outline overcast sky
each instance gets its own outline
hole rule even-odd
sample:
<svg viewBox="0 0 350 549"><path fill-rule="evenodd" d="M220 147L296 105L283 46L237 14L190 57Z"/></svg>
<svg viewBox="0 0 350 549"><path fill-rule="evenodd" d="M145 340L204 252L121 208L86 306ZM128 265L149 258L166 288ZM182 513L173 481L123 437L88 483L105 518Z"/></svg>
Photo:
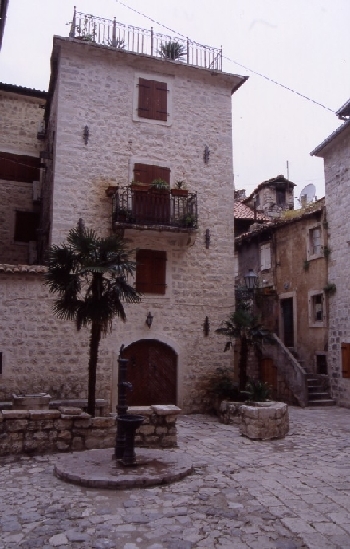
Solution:
<svg viewBox="0 0 350 549"><path fill-rule="evenodd" d="M216 47L222 45L224 58L223 70L227 72L251 76L233 97L233 147L235 183L236 188L245 188L248 194L261 182L279 174L287 175L286 164L289 160L289 179L297 184L295 191L297 197L304 186L314 182L318 198L324 195L323 161L309 156L310 151L331 133L340 123L334 113L251 72L243 65L304 95L335 111L350 98L350 0L218 0L211 2L204 0L181 0L163 2L156 0L76 0L78 11L108 18L116 17L117 21L145 28L153 26L156 31L170 34L167 30L134 11L140 12L152 19L198 42ZM0 79L3 82L47 91L49 79L50 61L53 34L67 36L73 13L74 0L10 0L0 61Z"/></svg>

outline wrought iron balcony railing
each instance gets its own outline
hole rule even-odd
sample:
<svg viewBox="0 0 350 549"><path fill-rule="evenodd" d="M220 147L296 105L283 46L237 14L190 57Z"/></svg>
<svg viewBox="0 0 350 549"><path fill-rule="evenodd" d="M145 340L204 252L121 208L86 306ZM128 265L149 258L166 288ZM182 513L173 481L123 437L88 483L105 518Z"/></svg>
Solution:
<svg viewBox="0 0 350 549"><path fill-rule="evenodd" d="M222 49L203 45L182 37L174 37L153 32L153 28L148 30L117 22L115 18L111 20L79 12L74 7L74 15L71 24L70 37L92 42L135 53L149 55L153 57L168 59L175 61L180 61L187 64L218 71L222 71Z"/></svg>
<svg viewBox="0 0 350 549"><path fill-rule="evenodd" d="M126 187L118 187L113 195L113 211L112 216L113 228L120 226L133 226L131 225L174 227L180 230L189 230L197 228L197 197L196 193L177 195L173 194L176 190L169 190L132 186Z"/></svg>

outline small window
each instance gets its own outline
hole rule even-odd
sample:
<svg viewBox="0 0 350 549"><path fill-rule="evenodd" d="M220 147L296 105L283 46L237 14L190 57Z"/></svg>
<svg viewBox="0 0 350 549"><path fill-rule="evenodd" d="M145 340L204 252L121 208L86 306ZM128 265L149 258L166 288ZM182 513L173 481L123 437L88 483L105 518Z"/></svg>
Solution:
<svg viewBox="0 0 350 549"><path fill-rule="evenodd" d="M27 212L15 211L15 219L14 242L28 242L37 240L37 230L39 226L39 221L40 217L38 212Z"/></svg>
<svg viewBox="0 0 350 549"><path fill-rule="evenodd" d="M261 271L264 270L269 270L271 267L271 247L270 243L269 243L260 246L261 269Z"/></svg>
<svg viewBox="0 0 350 549"><path fill-rule="evenodd" d="M166 290L166 266L167 256L165 251L160 251L144 249L139 249L136 254L136 290L142 293L149 293L161 295L164 295Z"/></svg>
<svg viewBox="0 0 350 549"><path fill-rule="evenodd" d="M325 324L325 307L324 292L311 291L309 295L309 325L315 327L323 327Z"/></svg>
<svg viewBox="0 0 350 549"><path fill-rule="evenodd" d="M285 189L276 189L276 204L280 206L282 206L286 204L286 193Z"/></svg>
<svg viewBox="0 0 350 549"><path fill-rule="evenodd" d="M167 95L168 91L166 82L161 82L154 80L148 80L143 78L139 78L139 83L138 116L144 118L163 121L167 121L168 116L167 107Z"/></svg>
<svg viewBox="0 0 350 549"><path fill-rule="evenodd" d="M308 255L311 256L316 256L318 257L322 255L323 246L322 245L322 233L321 228L320 226L316 226L309 230L308 245Z"/></svg>
<svg viewBox="0 0 350 549"><path fill-rule="evenodd" d="M316 362L317 374L326 375L328 374L327 361L327 357L325 353L316 353Z"/></svg>
<svg viewBox="0 0 350 549"><path fill-rule="evenodd" d="M350 343L342 343L341 345L341 349L342 369L342 374L343 378L350 378Z"/></svg>

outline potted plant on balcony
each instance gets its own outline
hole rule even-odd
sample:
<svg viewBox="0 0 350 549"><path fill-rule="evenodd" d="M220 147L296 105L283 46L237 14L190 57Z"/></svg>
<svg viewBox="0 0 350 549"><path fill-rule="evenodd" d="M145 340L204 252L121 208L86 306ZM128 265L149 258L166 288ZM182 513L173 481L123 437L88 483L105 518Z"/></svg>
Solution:
<svg viewBox="0 0 350 549"><path fill-rule="evenodd" d="M170 40L170 41L162 43L158 51L159 55L164 58L174 60L178 60L184 57L187 53L184 46L176 40Z"/></svg>
<svg viewBox="0 0 350 549"><path fill-rule="evenodd" d="M164 191L169 192L170 188L169 189L169 184L164 180L160 178L156 178L158 179L153 180L151 186L151 190L154 191Z"/></svg>
<svg viewBox="0 0 350 549"><path fill-rule="evenodd" d="M148 183L144 183L137 181L135 181L133 180L130 185L130 186L133 191L137 191L144 192L149 191L152 185Z"/></svg>
<svg viewBox="0 0 350 549"><path fill-rule="evenodd" d="M184 180L180 180L176 182L176 184L175 188L172 188L171 191L172 196L188 196L188 191L186 188L185 182Z"/></svg>
<svg viewBox="0 0 350 549"><path fill-rule="evenodd" d="M183 215L183 216L180 220L180 225L181 227L190 228L195 228L197 224L197 216L191 213L187 213Z"/></svg>

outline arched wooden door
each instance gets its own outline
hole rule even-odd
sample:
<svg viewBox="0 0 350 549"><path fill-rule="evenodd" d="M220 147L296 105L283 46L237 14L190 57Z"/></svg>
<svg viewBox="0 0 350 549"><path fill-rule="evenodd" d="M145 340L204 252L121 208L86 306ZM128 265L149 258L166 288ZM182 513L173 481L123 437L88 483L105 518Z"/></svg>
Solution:
<svg viewBox="0 0 350 549"><path fill-rule="evenodd" d="M177 404L177 355L173 349L167 345L157 340L150 340L146 339L135 342L123 350L123 358L129 359L127 370L127 380L132 383L133 390L127 392L127 401L129 406L146 406L158 404Z"/></svg>

